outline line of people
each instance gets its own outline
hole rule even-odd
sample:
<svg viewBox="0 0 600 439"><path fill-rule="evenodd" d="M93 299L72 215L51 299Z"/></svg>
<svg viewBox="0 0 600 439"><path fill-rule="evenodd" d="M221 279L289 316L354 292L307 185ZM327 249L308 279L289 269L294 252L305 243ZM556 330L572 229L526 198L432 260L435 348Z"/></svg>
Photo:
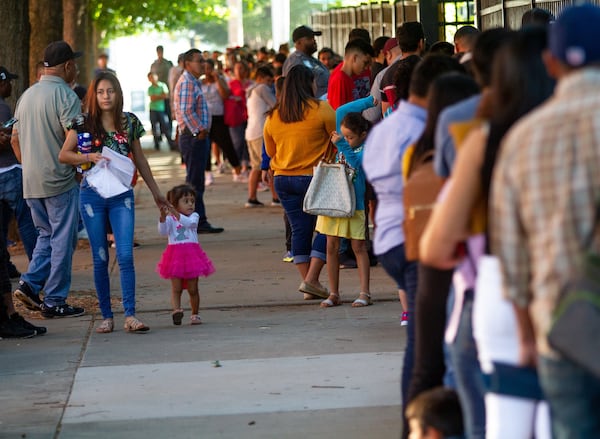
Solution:
<svg viewBox="0 0 600 439"><path fill-rule="evenodd" d="M493 29L480 33L470 25L456 35L454 55L443 45L427 49L420 22L403 22L382 47L389 64L373 76L369 66L377 55L364 28L351 31L341 62L331 70L314 57L320 32L301 25L291 34L296 50L281 65L282 80L267 65L256 68L256 84L250 84L248 66L238 61L232 66L236 78L226 82L218 73L211 74L212 96L224 97L225 85L231 93L223 103L223 118L243 172L244 160L251 162L251 186L258 184L258 169L281 205L290 224L291 254L301 278L299 290L307 300L319 299L322 308L342 305L339 277L340 248L349 242L357 261L361 285L352 307L372 305L369 283L369 221L374 225L373 252L396 284L408 332L402 375L403 437L427 437L427 426L410 424L434 388L444 385L457 390L440 394L448 401L459 398L463 420L440 428L440 437L497 438L600 437L600 425L596 415L600 386L598 376L553 349L546 340L555 310L566 286L580 275L585 254L598 252L597 222L598 200L597 81L600 52L594 42L600 29L600 7L586 5L567 8L549 28L550 13L526 13L521 31ZM17 159L23 163L23 191L39 234L28 272L23 275L14 296L47 317L78 316L85 311L66 304L72 252L69 245L56 248L56 239L74 243L76 214L59 206L79 204L90 237L96 286L104 320L97 331L112 332L113 322L106 272L106 218L118 224L117 249L125 307L125 330L142 333L150 329L135 317L132 191L105 200L83 183L80 188L74 183L72 166L102 161L101 145L132 156L160 209L159 229L170 238L160 275L172 280L173 324L181 324L180 294L185 287L192 298L192 324L199 324L197 280L213 272L212 261L198 249L197 234L223 232L208 222L203 196L214 118L200 80L208 63L198 48L182 54L183 72L171 93L188 186L173 189L168 201L159 191L138 142L142 131L134 114L122 112L122 92L114 74L103 72L92 82L84 124L99 142L91 152L78 155L76 122L81 111L66 84L72 81L78 55L64 42L56 42L45 49L45 76L19 99L11 143ZM355 216L343 219L311 216L301 206L315 167L333 140L340 160L345 159L358 171L354 184L357 197ZM171 251L182 260L188 249L180 244L193 244L194 257L201 261L192 271L166 266ZM43 136L53 138L52 148L36 158L29 147ZM54 179L42 178L34 164L42 160L54 165ZM47 120L60 100L60 125ZM237 123L228 119L226 105L238 108ZM248 207L261 204L249 186ZM45 117L48 124L44 133L32 122ZM319 277L327 262L328 288ZM246 158L238 145L251 144ZM273 80L278 90L274 98L269 92ZM65 128L69 130L66 140L60 138Z"/></svg>

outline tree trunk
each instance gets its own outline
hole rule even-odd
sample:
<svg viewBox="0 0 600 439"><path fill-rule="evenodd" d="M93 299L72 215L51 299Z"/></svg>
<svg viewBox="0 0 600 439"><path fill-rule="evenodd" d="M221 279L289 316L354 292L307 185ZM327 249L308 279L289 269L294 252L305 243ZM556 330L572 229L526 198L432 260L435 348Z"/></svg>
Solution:
<svg viewBox="0 0 600 439"><path fill-rule="evenodd" d="M35 31L31 33L29 42L30 46L29 55L29 74L30 84L34 83L37 79L36 74L36 66L38 62L42 61L45 48L51 42L63 39L63 25L62 0L29 0L29 20L31 28Z"/></svg>
<svg viewBox="0 0 600 439"><path fill-rule="evenodd" d="M84 51L84 56L78 60L79 73L78 82L86 88L91 75L90 73L93 69L92 63L94 59L88 51L89 50L92 30L90 23L89 12L89 0L63 0L64 31L63 38L66 42L70 44L74 51Z"/></svg>
<svg viewBox="0 0 600 439"><path fill-rule="evenodd" d="M15 73L20 77L13 82L13 89L12 96L7 101L14 111L14 104L18 98L29 85L28 71L29 49L29 38L30 30L28 16L28 5L26 1L20 0L2 0L2 10L10 13L0 13L0 50L0 64L7 68L10 72Z"/></svg>

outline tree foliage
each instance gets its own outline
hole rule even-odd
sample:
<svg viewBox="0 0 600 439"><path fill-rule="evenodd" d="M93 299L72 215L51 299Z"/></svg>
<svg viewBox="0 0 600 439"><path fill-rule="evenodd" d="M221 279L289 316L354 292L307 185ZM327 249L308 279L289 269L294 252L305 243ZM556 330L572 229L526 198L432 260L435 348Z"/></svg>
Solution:
<svg viewBox="0 0 600 439"><path fill-rule="evenodd" d="M208 41L220 47L227 43L227 21L228 12L226 0L106 0L90 0L90 14L101 39L104 43L118 36L131 35L150 30L161 31L172 31L191 30L201 35ZM245 41L254 44L265 44L271 37L271 19L270 10L272 2L277 0L243 0L244 27ZM321 9L322 5L310 0L290 0L290 28L309 23L311 13ZM328 7L336 7L348 3L348 0L329 0Z"/></svg>
<svg viewBox="0 0 600 439"><path fill-rule="evenodd" d="M92 18L104 41L120 36L131 35L149 30L164 31L173 31L189 29L197 22L222 21L227 14L227 10L222 0L148 0L134 1L112 0L92 0L89 5Z"/></svg>

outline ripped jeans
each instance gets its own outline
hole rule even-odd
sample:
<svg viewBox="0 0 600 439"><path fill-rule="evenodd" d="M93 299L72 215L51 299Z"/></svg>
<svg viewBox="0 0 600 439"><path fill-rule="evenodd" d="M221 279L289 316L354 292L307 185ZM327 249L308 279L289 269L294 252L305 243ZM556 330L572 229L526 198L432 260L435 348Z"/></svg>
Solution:
<svg viewBox="0 0 600 439"><path fill-rule="evenodd" d="M129 190L120 195L104 199L83 180L80 193L80 212L89 236L89 241L92 253L95 286L103 319L113 318L110 297L109 258L107 234L107 227L110 221L116 246L116 255L119 266L123 305L125 317L135 315L135 273L133 257L133 241L135 217L135 211L133 190Z"/></svg>

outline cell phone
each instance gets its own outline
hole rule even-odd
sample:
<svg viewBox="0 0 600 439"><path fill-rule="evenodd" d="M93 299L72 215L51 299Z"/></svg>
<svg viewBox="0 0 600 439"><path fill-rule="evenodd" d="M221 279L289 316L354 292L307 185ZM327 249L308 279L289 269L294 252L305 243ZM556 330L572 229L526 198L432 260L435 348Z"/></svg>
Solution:
<svg viewBox="0 0 600 439"><path fill-rule="evenodd" d="M2 129L8 129L12 127L18 120L14 117L2 123Z"/></svg>

